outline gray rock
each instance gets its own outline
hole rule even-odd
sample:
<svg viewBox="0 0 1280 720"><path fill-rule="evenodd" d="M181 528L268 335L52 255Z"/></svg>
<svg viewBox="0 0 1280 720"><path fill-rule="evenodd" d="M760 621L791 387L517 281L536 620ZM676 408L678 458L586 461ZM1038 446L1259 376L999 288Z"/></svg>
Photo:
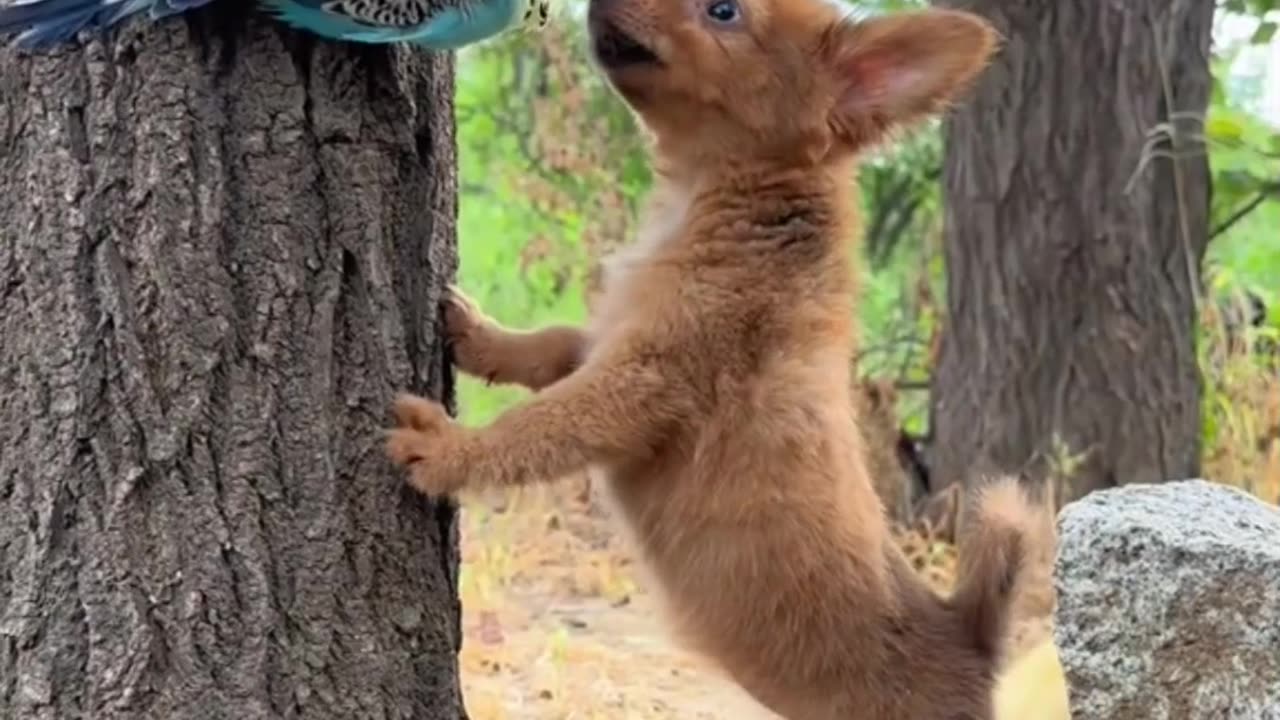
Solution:
<svg viewBox="0 0 1280 720"><path fill-rule="evenodd" d="M1059 549L1055 573L1058 601L1054 633L1069 686L1073 720L1280 720L1280 511L1242 492L1198 479L1157 485L1135 485L1094 493L1064 507L1059 517Z"/></svg>

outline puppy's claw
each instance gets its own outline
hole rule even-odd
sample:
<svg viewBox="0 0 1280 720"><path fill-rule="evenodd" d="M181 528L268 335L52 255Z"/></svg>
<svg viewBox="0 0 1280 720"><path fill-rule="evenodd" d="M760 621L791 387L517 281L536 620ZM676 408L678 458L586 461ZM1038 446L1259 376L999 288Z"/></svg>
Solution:
<svg viewBox="0 0 1280 720"><path fill-rule="evenodd" d="M448 422L449 418L443 407L436 402L411 394L403 393L397 396L393 404L393 412L398 426L410 428L423 432L429 432L439 429L441 425Z"/></svg>
<svg viewBox="0 0 1280 720"><path fill-rule="evenodd" d="M403 466L407 466L425 459L425 452L426 448L418 431L402 429L388 431L385 442L386 453L393 463Z"/></svg>

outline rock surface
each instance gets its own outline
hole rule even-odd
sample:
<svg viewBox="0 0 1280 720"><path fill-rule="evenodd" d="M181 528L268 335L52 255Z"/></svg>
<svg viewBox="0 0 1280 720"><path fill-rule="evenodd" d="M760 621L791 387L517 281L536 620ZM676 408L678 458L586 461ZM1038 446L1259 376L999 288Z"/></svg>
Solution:
<svg viewBox="0 0 1280 720"><path fill-rule="evenodd" d="M1070 689L1072 716L1075 720L1280 720L1280 511L1237 490L1197 479L1156 485L1138 485L1097 492L1063 508L1058 520L1060 535L1055 577L1058 601L1054 635Z"/></svg>

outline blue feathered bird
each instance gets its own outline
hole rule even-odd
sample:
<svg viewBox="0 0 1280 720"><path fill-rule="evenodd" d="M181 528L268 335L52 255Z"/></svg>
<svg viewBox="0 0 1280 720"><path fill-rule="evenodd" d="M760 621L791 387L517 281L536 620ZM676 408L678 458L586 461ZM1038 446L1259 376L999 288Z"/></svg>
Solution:
<svg viewBox="0 0 1280 720"><path fill-rule="evenodd" d="M519 27L543 28L549 20L549 0L258 0L259 6L285 24L331 39L375 44L404 42L434 50L453 50ZM102 30L144 11L155 21L209 4L216 0L0 0L0 36L15 36L14 44L27 49L44 48L73 38L80 30Z"/></svg>

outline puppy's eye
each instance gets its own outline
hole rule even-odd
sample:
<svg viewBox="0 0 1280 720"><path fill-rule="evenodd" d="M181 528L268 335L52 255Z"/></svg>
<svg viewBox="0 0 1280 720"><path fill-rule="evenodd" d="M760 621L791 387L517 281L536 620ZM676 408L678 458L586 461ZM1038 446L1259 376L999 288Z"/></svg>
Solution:
<svg viewBox="0 0 1280 720"><path fill-rule="evenodd" d="M739 19L740 15L740 11L738 6L734 0L714 0L707 7L706 12L709 18L719 23L731 23Z"/></svg>

